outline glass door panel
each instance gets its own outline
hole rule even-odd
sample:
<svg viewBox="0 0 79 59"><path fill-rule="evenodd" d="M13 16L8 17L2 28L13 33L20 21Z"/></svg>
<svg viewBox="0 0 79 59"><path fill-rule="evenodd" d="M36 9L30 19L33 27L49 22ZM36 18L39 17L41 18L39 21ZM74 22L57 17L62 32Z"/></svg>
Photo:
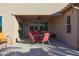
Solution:
<svg viewBox="0 0 79 59"><path fill-rule="evenodd" d="M31 22L29 29L31 30L29 31L36 30L40 31L41 30L48 31L48 23L46 22L47 23L37 22L33 22L32 24Z"/></svg>

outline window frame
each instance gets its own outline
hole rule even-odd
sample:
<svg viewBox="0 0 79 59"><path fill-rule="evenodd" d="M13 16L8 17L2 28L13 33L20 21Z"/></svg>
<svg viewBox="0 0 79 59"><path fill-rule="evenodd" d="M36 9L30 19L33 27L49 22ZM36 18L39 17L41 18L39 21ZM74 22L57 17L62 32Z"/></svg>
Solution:
<svg viewBox="0 0 79 59"><path fill-rule="evenodd" d="M71 33L71 29L72 31L71 26L71 16L68 15L66 21L67 19L66 25L67 23L66 27L67 25L67 33Z"/></svg>
<svg viewBox="0 0 79 59"><path fill-rule="evenodd" d="M35 24L37 23L37 25L38 27L37 28L38 28L38 30L44 30L44 31L48 31L48 22L33 22L30 24L29 30L31 31L31 28L30 27L32 26L33 28L32 30L35 29L34 26L32 24L34 23ZM40 25L41 24L41 25ZM47 26L46 25L47 25ZM47 28L46 28L47 27Z"/></svg>

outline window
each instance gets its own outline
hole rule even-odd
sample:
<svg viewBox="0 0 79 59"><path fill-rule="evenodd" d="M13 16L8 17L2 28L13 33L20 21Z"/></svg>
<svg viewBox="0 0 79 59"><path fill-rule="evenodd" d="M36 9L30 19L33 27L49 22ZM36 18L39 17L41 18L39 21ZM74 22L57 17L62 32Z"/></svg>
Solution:
<svg viewBox="0 0 79 59"><path fill-rule="evenodd" d="M0 32L2 32L2 16L0 16Z"/></svg>
<svg viewBox="0 0 79 59"><path fill-rule="evenodd" d="M67 16L67 33L71 33L71 16Z"/></svg>
<svg viewBox="0 0 79 59"><path fill-rule="evenodd" d="M45 29L44 27L45 31L48 31L48 23L46 21L45 25Z"/></svg>
<svg viewBox="0 0 79 59"><path fill-rule="evenodd" d="M30 27L30 31L32 31L34 27L33 26L31 23L29 29Z"/></svg>
<svg viewBox="0 0 79 59"><path fill-rule="evenodd" d="M37 30L41 30L48 31L48 23L46 22L32 22L30 25L29 30L31 31L36 29Z"/></svg>
<svg viewBox="0 0 79 59"><path fill-rule="evenodd" d="M71 22L71 17L69 16L67 16L67 24L71 24L71 23L70 20Z"/></svg>

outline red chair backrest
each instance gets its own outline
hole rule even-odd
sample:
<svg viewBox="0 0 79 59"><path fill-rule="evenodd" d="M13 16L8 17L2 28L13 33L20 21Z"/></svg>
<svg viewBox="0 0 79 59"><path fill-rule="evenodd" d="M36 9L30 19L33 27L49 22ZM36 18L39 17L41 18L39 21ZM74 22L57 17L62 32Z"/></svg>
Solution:
<svg viewBox="0 0 79 59"><path fill-rule="evenodd" d="M46 32L44 35L42 42L44 42L48 41L50 34L51 33Z"/></svg>
<svg viewBox="0 0 79 59"><path fill-rule="evenodd" d="M31 32L28 32L29 38L32 40L34 40L34 38Z"/></svg>
<svg viewBox="0 0 79 59"><path fill-rule="evenodd" d="M35 31L34 30L33 35L39 35L39 31Z"/></svg>

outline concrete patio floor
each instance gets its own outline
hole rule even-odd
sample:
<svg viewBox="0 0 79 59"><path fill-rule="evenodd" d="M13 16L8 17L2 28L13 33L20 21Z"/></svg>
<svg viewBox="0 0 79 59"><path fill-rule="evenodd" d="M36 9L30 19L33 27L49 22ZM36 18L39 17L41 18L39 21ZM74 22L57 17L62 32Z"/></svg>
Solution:
<svg viewBox="0 0 79 59"><path fill-rule="evenodd" d="M5 49L1 49L0 52L0 56L70 56L68 55L75 56L79 56L79 51L77 51L67 47L67 45L62 42L58 41L54 41L56 42L51 42L52 45L44 44L44 45L40 43L33 44L25 43L17 43L13 45L12 46Z"/></svg>

